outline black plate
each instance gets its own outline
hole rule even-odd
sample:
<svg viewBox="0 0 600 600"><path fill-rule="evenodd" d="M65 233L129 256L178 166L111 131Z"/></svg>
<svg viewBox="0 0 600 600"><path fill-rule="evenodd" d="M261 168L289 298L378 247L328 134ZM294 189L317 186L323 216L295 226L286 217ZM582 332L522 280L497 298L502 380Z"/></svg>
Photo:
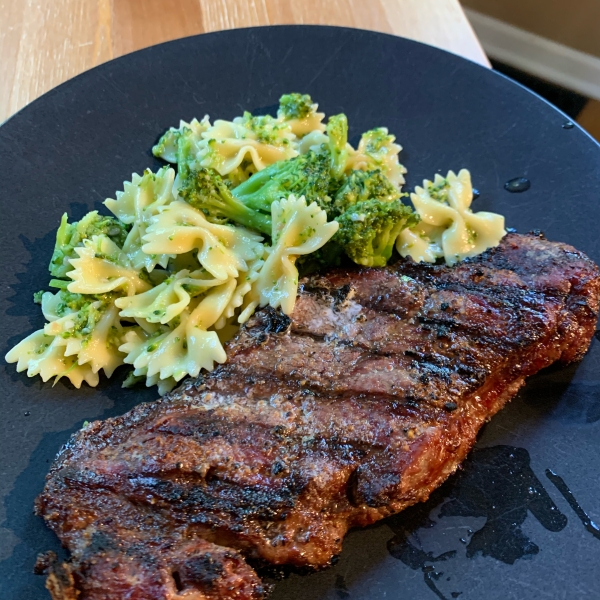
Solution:
<svg viewBox="0 0 600 600"><path fill-rule="evenodd" d="M42 326L43 318L31 295L48 283L47 265L60 216L65 210L76 219L114 193L133 172L160 166L149 152L158 135L181 118L210 116L232 118L244 109L274 112L279 95L289 91L309 92L327 114L343 111L348 115L353 142L362 130L387 125L405 147L401 157L408 170L408 188L439 171L469 167L481 196L475 206L506 214L508 224L523 232L539 227L552 239L572 243L599 263L600 147L577 126L565 128L566 116L510 80L459 57L408 40L359 30L297 26L236 30L185 39L140 51L93 69L46 94L0 127L0 163L3 167L0 201L2 267L1 306L2 355L26 334ZM413 598L442 599L600 598L600 536L589 517L600 520L600 451L600 341L594 340L586 358L578 365L547 370L531 380L525 390L487 426L460 476L451 479L429 502L348 537L340 561L334 568L308 576L293 575L277 584L272 600ZM55 387L16 373L14 366L1 365L1 492L3 500L0 551L2 600L47 598L42 578L31 574L37 552L60 548L56 539L31 512L54 454L83 421L121 414L139 402L154 399L154 390L121 391L122 372L96 389L75 390L61 381ZM531 180L531 189L518 195L502 188L507 180L522 176Z"/></svg>

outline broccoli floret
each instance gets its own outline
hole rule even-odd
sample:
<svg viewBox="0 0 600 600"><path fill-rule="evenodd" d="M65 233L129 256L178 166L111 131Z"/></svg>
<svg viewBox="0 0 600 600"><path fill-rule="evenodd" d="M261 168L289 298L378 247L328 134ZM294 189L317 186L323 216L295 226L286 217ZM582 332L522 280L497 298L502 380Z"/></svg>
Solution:
<svg viewBox="0 0 600 600"><path fill-rule="evenodd" d="M333 178L338 179L342 177L346 166L348 152L346 147L348 139L348 123L346 115L342 113L341 114L329 117L326 130L329 138L329 142L328 146L331 162L331 174Z"/></svg>
<svg viewBox="0 0 600 600"><path fill-rule="evenodd" d="M380 127L363 133L356 152L349 162L352 164L359 164L359 168L363 170L381 169L391 182L399 188L404 182L404 174L407 170L398 161L398 154L402 147L395 143L395 136L390 134L386 128Z"/></svg>
<svg viewBox="0 0 600 600"><path fill-rule="evenodd" d="M97 211L90 211L80 221L69 224L67 213L63 214L60 225L57 231L55 246L49 267L50 274L55 277L64 278L68 272L72 270L70 259L78 257L73 248L82 245L83 239L89 239L95 235L106 235L121 248L124 244L129 228L115 217L99 215Z"/></svg>
<svg viewBox="0 0 600 600"><path fill-rule="evenodd" d="M383 149L384 151L394 142L395 138L394 136L389 134L387 128L380 127L368 131L362 134L361 138L361 142L365 151L369 154L376 154L381 153Z"/></svg>
<svg viewBox="0 0 600 600"><path fill-rule="evenodd" d="M270 115L263 115L253 116L250 112L245 111L240 121L245 127L253 132L257 136L257 140L262 143L278 146L287 146L291 143L290 138L291 132L288 124L282 123Z"/></svg>
<svg viewBox="0 0 600 600"><path fill-rule="evenodd" d="M379 169L368 171L355 170L343 179L341 187L337 191L334 201L333 206L337 214L342 213L358 202L374 199L384 202L391 202L399 199L402 195L398 190Z"/></svg>
<svg viewBox="0 0 600 600"><path fill-rule="evenodd" d="M301 277L314 273L325 272L332 268L339 267L342 263L344 256L344 251L341 245L332 239L321 248L312 253L298 257L296 264Z"/></svg>
<svg viewBox="0 0 600 600"><path fill-rule="evenodd" d="M285 120L298 119L302 119L310 115L313 111L313 102L309 94L290 93L281 96L279 104L278 116Z"/></svg>
<svg viewBox="0 0 600 600"><path fill-rule="evenodd" d="M304 196L308 205L315 201L322 208L327 211L331 204L331 199L327 194L330 177L329 170L329 156L325 153L316 153L310 150L308 153L288 160L277 162L260 171L232 190L233 195L250 208L270 213L272 202L293 194L297 197Z"/></svg>
<svg viewBox="0 0 600 600"><path fill-rule="evenodd" d="M171 163L179 163L182 159L181 152L183 148L188 155L193 159L198 151L198 145L202 138L202 134L210 128L210 123L207 115L200 121L193 119L188 123L181 120L179 128L172 127L163 134L157 143L152 149L153 154L157 157ZM186 143L183 147L179 141L183 138Z"/></svg>
<svg viewBox="0 0 600 600"><path fill-rule="evenodd" d="M201 168L196 170L192 170L183 178L179 193L182 198L192 206L202 211L211 222L222 223L229 221L257 230L271 236L272 223L271 216L260 212L247 206L235 197L217 172L208 168Z"/></svg>
<svg viewBox="0 0 600 600"><path fill-rule="evenodd" d="M356 202L336 219L340 227L333 240L342 246L347 255L356 263L367 266L381 267L386 265L392 253L396 239L402 229L415 225L419 219L412 209L398 200L394 200L390 202L382 202L376 199Z"/></svg>
<svg viewBox="0 0 600 600"><path fill-rule="evenodd" d="M166 161L172 163L177 163L178 161L177 156L178 142L182 134L181 129L169 128L160 138L155 146L153 146L152 151L153 155Z"/></svg>

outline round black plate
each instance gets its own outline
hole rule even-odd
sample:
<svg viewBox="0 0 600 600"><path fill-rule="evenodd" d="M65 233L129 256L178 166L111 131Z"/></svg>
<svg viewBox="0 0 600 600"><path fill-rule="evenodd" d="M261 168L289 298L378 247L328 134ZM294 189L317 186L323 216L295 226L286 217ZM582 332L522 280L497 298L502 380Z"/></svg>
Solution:
<svg viewBox="0 0 600 600"><path fill-rule="evenodd" d="M159 134L180 120L204 116L231 118L244 110L274 112L280 94L293 91L309 92L327 114L347 113L353 142L362 130L387 125L405 148L400 159L408 167L407 190L432 174L468 167L481 194L475 207L505 213L508 225L523 231L541 228L550 239L569 242L600 263L599 223L600 147L578 127L565 128L566 116L510 80L461 58L418 43L386 35L339 28L293 26L237 30L184 39L150 48L102 65L47 93L0 127L0 163L4 168L0 190L0 243L2 260L1 321L2 355L23 336L42 326L43 318L31 295L50 279L46 270L58 221L65 210L76 219L114 193L132 173L160 166L149 151ZM428 502L366 530L350 533L337 566L310 576L293 575L276 584L273 600L410 598L428 600L443 599L600 598L600 535L590 518L600 520L600 451L600 342L596 339L582 364L543 371L489 424L461 474L448 482ZM1 364L1 461L0 564L2 600L47 598L42 578L31 573L37 552L60 548L57 540L31 510L54 454L83 421L121 414L139 402L154 399L155 390L120 390L121 373L96 389L76 390L61 381L55 386L16 373L13 365ZM516 177L528 177L532 188L520 194L506 192L503 183Z"/></svg>

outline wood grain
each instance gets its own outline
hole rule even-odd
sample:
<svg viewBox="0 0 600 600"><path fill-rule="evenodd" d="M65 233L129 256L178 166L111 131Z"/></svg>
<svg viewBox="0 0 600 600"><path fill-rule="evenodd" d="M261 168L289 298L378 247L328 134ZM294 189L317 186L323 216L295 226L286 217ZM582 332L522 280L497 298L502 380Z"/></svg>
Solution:
<svg viewBox="0 0 600 600"><path fill-rule="evenodd" d="M90 68L120 55L161 42L195 34L233 28L274 24L323 24L356 27L400 35L434 45L488 66L488 61L457 0L178 0L167 2L163 0L0 0L0 122L51 88Z"/></svg>

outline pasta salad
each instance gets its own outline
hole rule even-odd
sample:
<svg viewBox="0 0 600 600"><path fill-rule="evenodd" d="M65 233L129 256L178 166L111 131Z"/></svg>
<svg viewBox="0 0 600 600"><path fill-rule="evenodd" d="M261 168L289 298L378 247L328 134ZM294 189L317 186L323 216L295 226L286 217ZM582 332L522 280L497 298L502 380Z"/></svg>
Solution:
<svg viewBox="0 0 600 600"><path fill-rule="evenodd" d="M348 122L344 113L326 118L309 96L293 93L282 96L276 116L244 114L231 120L192 119L166 131L152 151L168 164L158 170L135 174L114 197L103 202L111 216L92 211L74 224L63 214L49 266L51 290L34 294L47 323L8 351L6 360L31 377L39 374L43 380L68 378L75 387L98 385L100 370L109 378L120 364L131 366L124 387L142 381L165 394L187 375L195 376L226 361L225 342L258 308L268 305L289 315L294 309L300 275L340 265L346 260L369 267L384 267L395 252L418 261L455 263L498 244L505 233L502 215L471 212L473 194L468 170L427 181L410 195L413 207L403 202L408 195L402 191L406 169L399 161L400 146L384 126L363 133L356 149L348 141Z"/></svg>

